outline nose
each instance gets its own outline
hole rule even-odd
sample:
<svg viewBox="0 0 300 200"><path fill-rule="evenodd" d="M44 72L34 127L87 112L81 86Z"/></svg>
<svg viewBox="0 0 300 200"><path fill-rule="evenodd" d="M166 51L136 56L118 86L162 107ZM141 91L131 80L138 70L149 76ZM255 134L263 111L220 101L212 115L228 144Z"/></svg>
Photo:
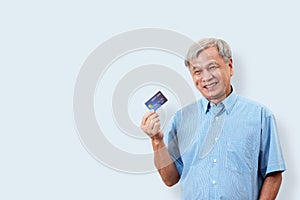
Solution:
<svg viewBox="0 0 300 200"><path fill-rule="evenodd" d="M202 81L205 82L209 82L213 77L211 73L207 70L203 70L202 75Z"/></svg>

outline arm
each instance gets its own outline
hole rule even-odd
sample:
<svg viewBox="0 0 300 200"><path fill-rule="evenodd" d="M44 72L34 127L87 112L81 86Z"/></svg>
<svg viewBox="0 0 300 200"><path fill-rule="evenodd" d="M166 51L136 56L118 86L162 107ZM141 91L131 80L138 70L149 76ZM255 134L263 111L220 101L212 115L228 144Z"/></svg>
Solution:
<svg viewBox="0 0 300 200"><path fill-rule="evenodd" d="M260 196L259 200L275 200L275 199L277 195L281 184L282 178L281 171L277 172L274 172L267 175L264 181L261 189Z"/></svg>
<svg viewBox="0 0 300 200"><path fill-rule="evenodd" d="M152 141L152 145L154 152L154 162L157 169L164 183L168 186L173 186L179 181L180 177L176 167L164 143L163 138L163 133L160 129L160 122L159 117L157 113L153 111L149 111L143 118L141 125L141 129L150 137Z"/></svg>
<svg viewBox="0 0 300 200"><path fill-rule="evenodd" d="M260 191L260 200L269 199L274 200L276 197L280 188L282 180L282 174L286 169L281 148L280 144L279 139L278 131L274 115L270 111L266 110L264 113L262 124L261 142L260 153L260 172L262 175L266 175Z"/></svg>
<svg viewBox="0 0 300 200"><path fill-rule="evenodd" d="M162 179L167 186L172 186L176 184L179 181L180 177L178 173L177 169L173 161L172 160L170 155L162 139L160 138L152 138L152 144L154 152L154 162L157 169Z"/></svg>

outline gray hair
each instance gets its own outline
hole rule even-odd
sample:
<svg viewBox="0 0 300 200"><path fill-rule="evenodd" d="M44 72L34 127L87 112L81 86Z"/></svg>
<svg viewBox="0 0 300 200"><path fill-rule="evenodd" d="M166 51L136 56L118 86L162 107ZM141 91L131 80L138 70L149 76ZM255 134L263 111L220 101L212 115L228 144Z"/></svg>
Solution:
<svg viewBox="0 0 300 200"><path fill-rule="evenodd" d="M189 67L190 63L193 59L196 59L201 52L206 49L210 47L217 47L219 54L224 60L226 62L228 62L232 57L232 53L229 45L224 40L215 38L205 38L195 43L190 47L186 56L186 60L184 62L187 67Z"/></svg>

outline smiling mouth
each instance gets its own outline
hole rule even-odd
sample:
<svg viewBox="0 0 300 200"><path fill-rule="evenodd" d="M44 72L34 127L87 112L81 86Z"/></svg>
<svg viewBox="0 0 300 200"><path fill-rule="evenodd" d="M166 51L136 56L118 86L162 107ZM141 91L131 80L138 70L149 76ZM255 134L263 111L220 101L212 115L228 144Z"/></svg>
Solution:
<svg viewBox="0 0 300 200"><path fill-rule="evenodd" d="M215 86L216 84L217 86L217 82L213 82L215 83L208 84L203 87L204 88L209 89Z"/></svg>

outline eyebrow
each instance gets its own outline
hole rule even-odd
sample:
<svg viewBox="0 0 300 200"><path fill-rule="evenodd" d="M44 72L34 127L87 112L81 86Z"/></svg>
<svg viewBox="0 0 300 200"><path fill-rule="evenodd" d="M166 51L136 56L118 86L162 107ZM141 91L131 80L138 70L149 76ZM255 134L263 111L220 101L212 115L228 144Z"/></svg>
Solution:
<svg viewBox="0 0 300 200"><path fill-rule="evenodd" d="M214 64L216 65L220 65L214 60L210 61L206 66L207 67ZM201 68L201 66L195 66L191 65L191 66L193 69L194 70Z"/></svg>

